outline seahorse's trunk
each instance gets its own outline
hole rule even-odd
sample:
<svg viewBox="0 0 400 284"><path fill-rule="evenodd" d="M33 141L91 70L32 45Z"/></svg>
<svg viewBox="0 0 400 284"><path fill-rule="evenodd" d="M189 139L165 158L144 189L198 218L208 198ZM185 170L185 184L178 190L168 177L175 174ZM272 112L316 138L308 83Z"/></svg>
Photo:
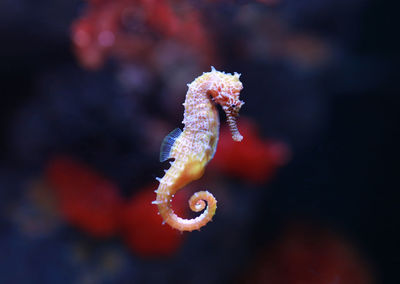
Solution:
<svg viewBox="0 0 400 284"><path fill-rule="evenodd" d="M209 222L215 214L217 206L217 202L213 195L207 191L200 191L193 194L189 201L189 205L192 211L196 212L205 211L199 216L192 219L184 219L176 215L171 207L171 203L175 193L182 188L175 188L174 185L173 179L177 177L175 172L179 172L179 165L172 163L170 168L164 177L160 180L160 184L156 192L157 193L157 197L153 204L157 204L160 213L165 223L169 224L172 227L181 231L189 231L198 230Z"/></svg>

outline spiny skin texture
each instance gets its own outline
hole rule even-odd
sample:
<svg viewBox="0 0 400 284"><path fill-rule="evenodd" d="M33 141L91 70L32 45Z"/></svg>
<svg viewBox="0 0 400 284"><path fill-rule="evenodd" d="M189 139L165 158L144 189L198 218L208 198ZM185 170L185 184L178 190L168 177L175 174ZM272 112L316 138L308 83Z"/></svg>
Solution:
<svg viewBox="0 0 400 284"><path fill-rule="evenodd" d="M243 139L237 128L235 120L241 107L244 103L238 99L243 86L239 79L240 75L236 73L232 75L217 71L212 67L211 72L204 73L188 85L188 90L184 104L185 110L183 124L185 125L182 133L176 140L171 149L169 157L175 159L163 178L159 179L160 184L156 191L157 197L153 204L157 205L160 213L166 223L181 231L191 231L199 229L210 221L215 213L217 201L212 194L207 191L196 192L190 199L189 203L190 209L196 212L204 211L201 215L193 219L182 219L175 214L171 207L171 202L175 193L187 184L202 177L206 164L214 157L218 141L220 121L215 103L220 104L227 115L227 121L231 131L233 140L239 141Z"/></svg>

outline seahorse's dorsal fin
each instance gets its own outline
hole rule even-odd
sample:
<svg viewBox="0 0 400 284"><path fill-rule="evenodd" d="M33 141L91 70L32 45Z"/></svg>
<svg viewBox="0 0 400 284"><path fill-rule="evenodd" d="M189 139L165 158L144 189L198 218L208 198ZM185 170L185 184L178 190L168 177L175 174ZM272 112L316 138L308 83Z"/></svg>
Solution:
<svg viewBox="0 0 400 284"><path fill-rule="evenodd" d="M167 135L164 139L161 145L160 152L160 161L163 162L171 158L170 155L171 149L173 146L177 138L181 135L182 131L181 129L177 128L176 128Z"/></svg>

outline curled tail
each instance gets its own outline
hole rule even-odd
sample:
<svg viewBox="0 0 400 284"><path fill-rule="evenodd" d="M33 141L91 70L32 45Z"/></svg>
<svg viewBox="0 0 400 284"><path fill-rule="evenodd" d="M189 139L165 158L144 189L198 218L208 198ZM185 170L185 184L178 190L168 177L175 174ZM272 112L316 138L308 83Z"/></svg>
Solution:
<svg viewBox="0 0 400 284"><path fill-rule="evenodd" d="M206 191L202 191L194 193L189 200L189 205L192 211L197 212L204 210L202 214L195 218L191 219L184 219L176 215L171 207L172 198L175 195L171 193L167 186L163 186L163 184L160 180L160 186L157 191L157 199L152 203L158 205L159 212L163 219L165 223L178 230L183 231L189 231L198 230L209 222L215 214L217 206L217 202L214 196L210 192Z"/></svg>

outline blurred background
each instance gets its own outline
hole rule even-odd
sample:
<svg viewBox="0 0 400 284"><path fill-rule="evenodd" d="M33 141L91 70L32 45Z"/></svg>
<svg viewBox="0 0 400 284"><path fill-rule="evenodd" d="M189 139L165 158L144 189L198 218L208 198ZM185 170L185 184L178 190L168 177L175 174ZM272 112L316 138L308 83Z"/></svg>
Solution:
<svg viewBox="0 0 400 284"><path fill-rule="evenodd" d="M0 117L0 283L203 283L340 284L399 283L398 266L399 185L395 159L399 85L398 8L376 0L203 0L71 0L48 1L2 0L0 4L0 74L2 99ZM186 203L192 192L205 188L216 196L219 206L213 221L199 232L181 233L161 224L156 207L151 205L157 185L155 181L169 165L159 162L159 148L164 137L174 128L181 127L186 86L203 72L210 71L211 65L222 71L241 73L244 87L240 98L245 101L238 124L245 140L241 143L233 142L221 116L221 135L217 153L202 179L189 185L174 198L174 209L183 216L193 217Z"/></svg>

